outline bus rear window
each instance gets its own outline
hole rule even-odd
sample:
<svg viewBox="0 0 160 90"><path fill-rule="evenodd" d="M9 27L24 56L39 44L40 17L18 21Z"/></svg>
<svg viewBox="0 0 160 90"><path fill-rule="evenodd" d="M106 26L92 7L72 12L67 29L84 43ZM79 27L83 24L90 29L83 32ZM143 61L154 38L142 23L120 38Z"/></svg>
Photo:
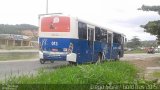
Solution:
<svg viewBox="0 0 160 90"><path fill-rule="evenodd" d="M59 16L53 16L51 17L45 17L41 19L41 32L69 32L70 30L70 18L69 17Z"/></svg>

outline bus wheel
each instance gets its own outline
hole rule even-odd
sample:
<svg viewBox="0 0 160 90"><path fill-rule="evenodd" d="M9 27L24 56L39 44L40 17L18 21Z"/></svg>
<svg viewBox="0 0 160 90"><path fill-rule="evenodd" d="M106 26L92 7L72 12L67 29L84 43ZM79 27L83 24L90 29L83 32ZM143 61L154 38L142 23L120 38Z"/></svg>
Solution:
<svg viewBox="0 0 160 90"><path fill-rule="evenodd" d="M54 60L50 60L51 63L54 63Z"/></svg>
<svg viewBox="0 0 160 90"><path fill-rule="evenodd" d="M115 61L119 61L120 59L120 55L118 54L115 60Z"/></svg>
<svg viewBox="0 0 160 90"><path fill-rule="evenodd" d="M40 63L43 64L45 63L45 60L44 59L40 59Z"/></svg>
<svg viewBox="0 0 160 90"><path fill-rule="evenodd" d="M102 62L102 54L100 53L98 54L98 58L97 62L100 63Z"/></svg>
<svg viewBox="0 0 160 90"><path fill-rule="evenodd" d="M69 61L69 64L72 65L77 65L77 63L75 62Z"/></svg>

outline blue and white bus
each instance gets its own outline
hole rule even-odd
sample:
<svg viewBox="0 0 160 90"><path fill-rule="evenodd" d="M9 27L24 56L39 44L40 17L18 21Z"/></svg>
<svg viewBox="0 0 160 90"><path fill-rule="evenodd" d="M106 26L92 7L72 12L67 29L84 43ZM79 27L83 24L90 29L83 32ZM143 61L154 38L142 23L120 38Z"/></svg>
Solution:
<svg viewBox="0 0 160 90"><path fill-rule="evenodd" d="M39 52L40 60L41 64L45 63L45 61L52 61L50 62L59 61L67 61L72 64L80 64L90 62L99 62L105 60L117 60L121 57L123 57L124 51L124 49L125 35L111 30L111 29L106 28L90 23L87 22L77 18L65 15L57 14L49 14L45 15L41 15L40 17L39 30L39 44L40 48Z"/></svg>

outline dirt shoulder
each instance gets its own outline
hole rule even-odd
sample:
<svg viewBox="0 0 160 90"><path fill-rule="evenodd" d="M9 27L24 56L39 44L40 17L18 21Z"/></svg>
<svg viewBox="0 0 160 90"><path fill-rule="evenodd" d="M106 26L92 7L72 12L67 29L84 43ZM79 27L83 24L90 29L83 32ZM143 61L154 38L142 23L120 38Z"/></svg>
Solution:
<svg viewBox="0 0 160 90"><path fill-rule="evenodd" d="M123 61L127 61L132 64L133 64L139 69L139 73L138 73L140 78L143 78L147 80L157 80L157 82L160 82L160 75L158 76L154 76L154 73L156 73L160 74L160 54L127 54L124 56L125 57L120 60Z"/></svg>
<svg viewBox="0 0 160 90"><path fill-rule="evenodd" d="M132 63L133 64L140 69L144 70L148 67L160 67L160 57L154 57L150 58L146 58L145 60L141 59L143 60L138 59L140 60L129 60L128 62Z"/></svg>

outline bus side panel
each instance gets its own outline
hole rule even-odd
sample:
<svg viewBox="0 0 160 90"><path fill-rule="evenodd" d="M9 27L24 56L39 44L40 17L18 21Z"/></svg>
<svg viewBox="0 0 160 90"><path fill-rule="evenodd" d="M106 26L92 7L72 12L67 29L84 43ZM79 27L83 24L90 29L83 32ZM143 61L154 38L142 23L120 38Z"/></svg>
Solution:
<svg viewBox="0 0 160 90"><path fill-rule="evenodd" d="M88 40L80 39L74 39L69 42L73 43L74 46L73 53L76 53L77 57L76 60L78 61L75 61L79 64L90 62L95 62L98 58L98 53L101 52L102 52L102 47L101 43L97 42L99 43L95 43L95 50L94 55L92 55L92 51L88 44L89 44L89 41Z"/></svg>
<svg viewBox="0 0 160 90"><path fill-rule="evenodd" d="M95 41L94 44L94 53L93 58L94 56L93 60L95 63L98 59L99 52L100 53L102 53L104 48L104 45L99 41Z"/></svg>
<svg viewBox="0 0 160 90"><path fill-rule="evenodd" d="M74 41L71 40L71 41L74 45L74 51L73 49L74 53L78 54L77 55L77 63L80 64L90 62L96 62L98 58L98 53L101 52L102 52L102 48L103 48L100 42L95 42L94 45L94 55L92 55L92 51L89 46L88 43L89 43L88 40L78 39L76 41L72 40Z"/></svg>
<svg viewBox="0 0 160 90"><path fill-rule="evenodd" d="M89 54L88 45L88 41L86 40L80 39L79 38L78 43L77 47L78 45L77 52L77 62L81 64L82 63L89 62L91 60L91 56L87 55Z"/></svg>
<svg viewBox="0 0 160 90"><path fill-rule="evenodd" d="M117 43L113 43L112 50L112 59L116 59L117 58L117 54L118 56L120 52L119 46L121 45Z"/></svg>
<svg viewBox="0 0 160 90"><path fill-rule="evenodd" d="M108 44L107 43L107 48L106 59L111 59L111 57L112 47Z"/></svg>
<svg viewBox="0 0 160 90"><path fill-rule="evenodd" d="M105 60L107 60L108 49L108 45L105 41L105 44L103 41L102 46L102 51L104 55L103 58Z"/></svg>
<svg viewBox="0 0 160 90"><path fill-rule="evenodd" d="M94 52L93 52L92 51L88 44L89 44L89 41L87 40L80 39L78 40L78 44L77 55L78 53L77 58L77 62L80 63L92 62L96 62L98 59L98 57L99 53L103 53L101 52L106 51L107 52L106 48L105 47L106 44L103 43L103 45L101 42L97 41L94 42ZM92 56L92 52L93 54Z"/></svg>

